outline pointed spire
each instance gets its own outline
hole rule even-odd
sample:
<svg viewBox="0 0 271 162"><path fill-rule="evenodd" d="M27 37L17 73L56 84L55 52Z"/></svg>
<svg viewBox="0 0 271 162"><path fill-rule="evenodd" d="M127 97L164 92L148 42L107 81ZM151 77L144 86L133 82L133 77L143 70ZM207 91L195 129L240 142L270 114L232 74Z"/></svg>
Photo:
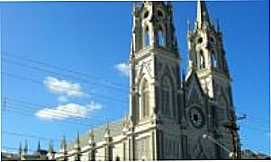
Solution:
<svg viewBox="0 0 271 162"><path fill-rule="evenodd" d="M22 153L22 146L21 142L19 143L18 154L21 155Z"/></svg>
<svg viewBox="0 0 271 162"><path fill-rule="evenodd" d="M61 147L60 145L61 149L61 152L65 153L67 151L67 147L65 135L64 135L61 142Z"/></svg>
<svg viewBox="0 0 271 162"><path fill-rule="evenodd" d="M27 140L25 140L25 144L23 152L25 154L27 154L28 150L28 145Z"/></svg>
<svg viewBox="0 0 271 162"><path fill-rule="evenodd" d="M37 150L38 153L41 149L40 142L41 141L38 141Z"/></svg>
<svg viewBox="0 0 271 162"><path fill-rule="evenodd" d="M111 137L110 136L110 133L109 122L107 122L107 124L104 137L107 138Z"/></svg>
<svg viewBox="0 0 271 162"><path fill-rule="evenodd" d="M53 144L52 145L52 140L49 140L48 148L48 152L51 153L55 152L54 151Z"/></svg>
<svg viewBox="0 0 271 162"><path fill-rule="evenodd" d="M91 145L93 145L95 142L94 130L92 128L89 132L89 138L88 143Z"/></svg>
<svg viewBox="0 0 271 162"><path fill-rule="evenodd" d="M208 12L205 1L203 0L198 0L197 3L197 25L198 27L202 27L202 25L206 23L210 23L209 18Z"/></svg>
<svg viewBox="0 0 271 162"><path fill-rule="evenodd" d="M80 139L79 132L77 131L76 144L75 142L74 148L76 149L80 149Z"/></svg>

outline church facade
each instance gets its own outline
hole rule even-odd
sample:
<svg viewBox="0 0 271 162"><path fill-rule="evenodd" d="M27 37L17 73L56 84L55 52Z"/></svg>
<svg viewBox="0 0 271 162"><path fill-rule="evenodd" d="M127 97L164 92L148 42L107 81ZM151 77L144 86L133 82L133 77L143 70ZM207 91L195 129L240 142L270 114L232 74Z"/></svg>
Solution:
<svg viewBox="0 0 271 162"><path fill-rule="evenodd" d="M56 153L52 149L48 150L48 160L67 160L71 161L78 160L84 161L93 160L156 160L199 159L226 159L239 158L240 150L239 137L237 132L236 119L231 89L231 79L225 54L222 35L218 27L213 24L209 16L205 2L198 0L197 5L197 16L194 28L189 29L187 36L189 55L188 69L186 74L180 70L180 58L173 20L173 11L171 2L145 2L133 4L133 22L130 58L130 102L129 115L118 121L93 129L85 135L78 136L73 144L66 144L65 137L61 143L61 150Z"/></svg>

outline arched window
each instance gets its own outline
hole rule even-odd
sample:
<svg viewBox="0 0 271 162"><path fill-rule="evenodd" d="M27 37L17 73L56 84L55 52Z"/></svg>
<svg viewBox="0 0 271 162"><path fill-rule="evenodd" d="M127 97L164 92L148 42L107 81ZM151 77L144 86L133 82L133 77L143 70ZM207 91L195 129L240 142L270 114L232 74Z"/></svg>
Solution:
<svg viewBox="0 0 271 162"><path fill-rule="evenodd" d="M158 10L158 16L160 17L164 17L164 15L162 11L160 10Z"/></svg>
<svg viewBox="0 0 271 162"><path fill-rule="evenodd" d="M202 50L200 50L200 63L199 68L201 69L205 68L205 62L204 55Z"/></svg>
<svg viewBox="0 0 271 162"><path fill-rule="evenodd" d="M149 86L147 81L145 80L144 80L142 85L141 92L141 110L142 118L144 118L148 116L149 116L149 97L150 99L149 94Z"/></svg>
<svg viewBox="0 0 271 162"><path fill-rule="evenodd" d="M212 52L211 57L212 67L216 67L215 68L217 67L217 62L216 57L214 53L215 52Z"/></svg>
<svg viewBox="0 0 271 162"><path fill-rule="evenodd" d="M144 47L148 47L150 44L150 36L149 29L150 28L146 27L144 33Z"/></svg>
<svg viewBox="0 0 271 162"><path fill-rule="evenodd" d="M162 81L162 96L161 94L162 100L162 113L168 116L172 115L171 114L172 102L172 88L170 80L168 77L164 77Z"/></svg>
<svg viewBox="0 0 271 162"><path fill-rule="evenodd" d="M92 149L89 153L89 161L95 161L95 151L93 150Z"/></svg>
<svg viewBox="0 0 271 162"><path fill-rule="evenodd" d="M227 101L225 97L223 96L221 96L219 100L219 102L222 108L223 106L223 108L227 107Z"/></svg>
<svg viewBox="0 0 271 162"><path fill-rule="evenodd" d="M161 47L165 47L165 36L162 28L160 25L158 32L158 46Z"/></svg>

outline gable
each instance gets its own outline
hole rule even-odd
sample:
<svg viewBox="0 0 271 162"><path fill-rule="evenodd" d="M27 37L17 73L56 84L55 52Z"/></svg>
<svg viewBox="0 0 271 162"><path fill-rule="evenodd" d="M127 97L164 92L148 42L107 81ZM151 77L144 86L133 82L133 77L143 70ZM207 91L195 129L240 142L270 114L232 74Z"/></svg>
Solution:
<svg viewBox="0 0 271 162"><path fill-rule="evenodd" d="M195 73L191 75L190 76L187 81L186 86L186 101L187 101L186 105L197 104L203 104L203 100L204 100L203 98L204 94L199 81L196 74Z"/></svg>

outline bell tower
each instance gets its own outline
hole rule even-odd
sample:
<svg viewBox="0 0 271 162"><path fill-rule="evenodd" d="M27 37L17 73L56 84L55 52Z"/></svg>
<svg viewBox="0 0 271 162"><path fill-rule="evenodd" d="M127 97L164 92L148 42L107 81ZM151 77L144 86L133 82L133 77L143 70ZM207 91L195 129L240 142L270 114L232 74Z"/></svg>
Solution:
<svg viewBox="0 0 271 162"><path fill-rule="evenodd" d="M197 16L194 28L193 30L189 26L188 36L189 61L187 79L194 73L196 74L203 92L207 97L209 110L208 109L209 123L208 128L210 132L212 132L214 138L231 151L236 153L239 149L239 143L236 124L236 118L232 98L231 78L229 72L228 65L226 60L222 37L219 27L214 25L209 16L205 1L198 0L197 5ZM224 159L230 158L228 152L217 146L217 158Z"/></svg>
<svg viewBox="0 0 271 162"><path fill-rule="evenodd" d="M174 155L165 152L170 148L163 148L163 145L169 143L177 148L179 143L178 139L180 135L179 129L180 111L180 94L181 90L180 83L180 73L179 69L180 57L177 46L177 42L175 34L175 29L173 25L173 21L172 6L171 2L157 2L145 1L140 3L134 3L133 10L133 21L132 38L130 58L130 119L135 131L144 130L148 130L151 134L148 138L142 139L144 144L139 142L143 142L135 139L135 152L134 159L138 160L173 159L179 159L181 155L179 152ZM142 147L147 147L145 148L137 148L137 146ZM152 153L145 153L152 150Z"/></svg>
<svg viewBox="0 0 271 162"><path fill-rule="evenodd" d="M175 34L175 30L173 25L172 6L170 2L166 3L162 2L149 2L147 1L142 3L135 3L133 11L133 29L132 44L130 58L131 74L130 72L131 93L132 91L131 100L131 111L130 111L134 124L151 117L163 117L173 121L178 122L177 101L177 89L179 89L179 80L180 82L179 73L179 55L177 47L177 42Z"/></svg>
<svg viewBox="0 0 271 162"><path fill-rule="evenodd" d="M197 17L194 30L188 32L188 39L189 57L188 78L192 71L196 71L201 83L202 88L208 96L212 98L216 96L217 90L221 88L225 88L225 93L229 93L230 83L231 81L227 63L225 56L225 52L223 46L222 34L219 30L219 27L215 27L215 25L211 22L206 5L204 1L198 0L197 5ZM231 97L231 93L226 95L228 99L230 104L232 104ZM223 85L228 85L225 87L220 87Z"/></svg>

